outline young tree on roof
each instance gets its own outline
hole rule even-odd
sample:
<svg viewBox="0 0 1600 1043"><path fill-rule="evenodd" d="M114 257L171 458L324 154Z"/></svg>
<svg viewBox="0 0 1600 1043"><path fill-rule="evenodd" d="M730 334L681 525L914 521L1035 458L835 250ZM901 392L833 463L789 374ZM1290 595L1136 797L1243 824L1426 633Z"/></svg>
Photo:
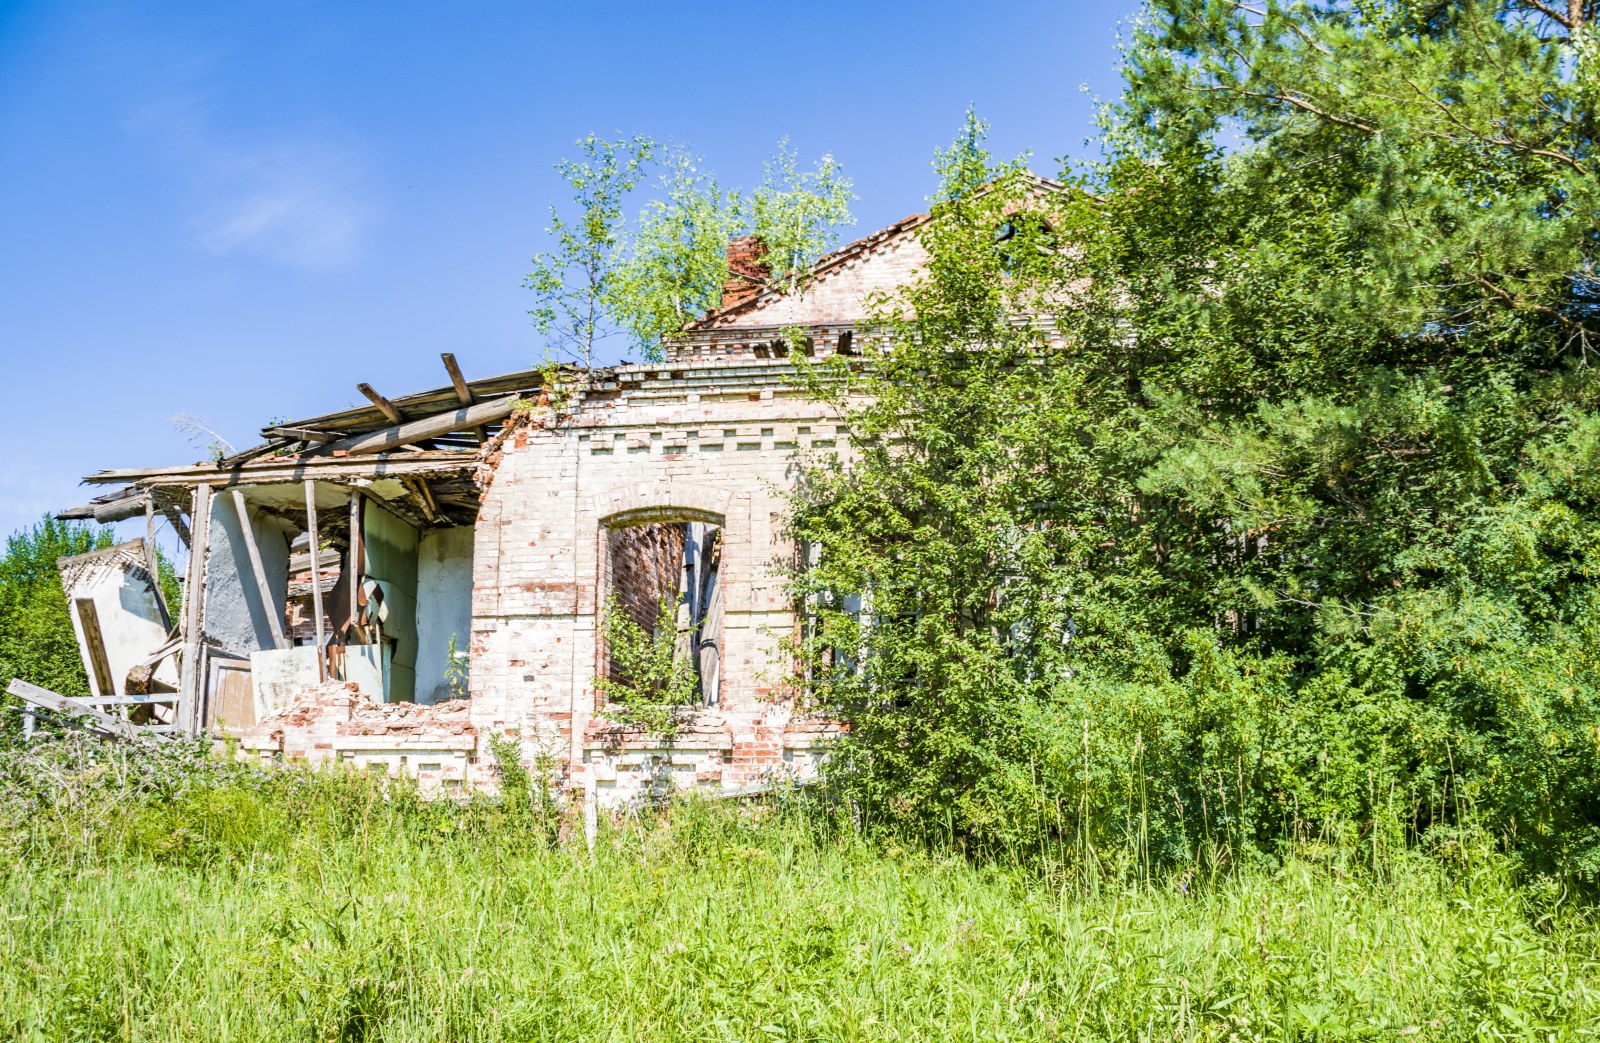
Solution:
<svg viewBox="0 0 1600 1043"><path fill-rule="evenodd" d="M614 283L620 261L625 200L642 179L660 147L644 135L609 141L591 134L576 142L582 158L559 162L555 168L573 192L574 217L563 216L562 210L552 205L547 233L555 242L549 251L535 255L523 285L534 292L537 304L529 313L553 351L587 368L592 364L597 342L606 336L612 323L607 307L615 294Z"/></svg>
<svg viewBox="0 0 1600 1043"><path fill-rule="evenodd" d="M809 268L838 241L838 229L854 222L848 208L851 184L832 155L823 155L812 170L803 170L785 139L767 164L762 184L748 194L722 187L694 153L680 147L666 148L643 136L609 142L591 135L577 142L584 158L560 163L556 168L573 191L574 217L552 207L549 234L555 242L549 251L536 255L524 283L538 300L530 313L554 352L587 368L594 364L598 343L616 333L626 333L645 359L661 358L661 340L718 306L729 272L726 248L730 238L753 233L766 246L765 286L800 291ZM657 195L644 204L631 230L625 220L626 201L657 162L662 168Z"/></svg>

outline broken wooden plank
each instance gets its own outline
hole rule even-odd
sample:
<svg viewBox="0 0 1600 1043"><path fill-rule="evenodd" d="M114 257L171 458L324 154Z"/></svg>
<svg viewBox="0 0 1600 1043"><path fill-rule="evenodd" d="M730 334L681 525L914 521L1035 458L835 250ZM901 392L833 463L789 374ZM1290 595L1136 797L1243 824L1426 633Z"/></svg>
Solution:
<svg viewBox="0 0 1600 1043"><path fill-rule="evenodd" d="M325 626L320 571L320 549L318 519L314 480L306 479L304 484L309 542L308 550L311 563L311 582L317 653L319 683L326 680L324 651L325 647Z"/></svg>
<svg viewBox="0 0 1600 1043"><path fill-rule="evenodd" d="M155 541L156 515L153 496L147 496L145 503L146 531L145 544L145 564L164 629L170 630L172 625L171 615L161 584L158 549Z"/></svg>
<svg viewBox="0 0 1600 1043"><path fill-rule="evenodd" d="M68 697L78 704L95 707L118 706L161 705L174 703L176 697L175 693L163 694L137 694L122 696L96 697Z"/></svg>
<svg viewBox="0 0 1600 1043"><path fill-rule="evenodd" d="M241 490L236 487L230 491L239 520L242 538L244 542L258 593L266 613L275 648L282 650L289 647L284 633L282 615L275 610L276 602L268 584L259 548L250 518L247 504Z"/></svg>
<svg viewBox="0 0 1600 1043"><path fill-rule="evenodd" d="M476 400L469 386L465 380L453 353L441 353L441 357L461 405L471 406ZM472 429L477 441L480 445L488 439L487 431L482 425Z"/></svg>
<svg viewBox="0 0 1600 1043"><path fill-rule="evenodd" d="M176 505L169 502L163 501L159 508L172 526L186 549L191 545L192 539L189 527L184 521L180 510Z"/></svg>
<svg viewBox="0 0 1600 1043"><path fill-rule="evenodd" d="M203 608L212 498L211 485L202 481L194 491L191 508L192 538L183 599L182 649L178 722L186 732L193 734L198 731L204 682L203 665Z"/></svg>
<svg viewBox="0 0 1600 1043"><path fill-rule="evenodd" d="M348 546L349 562L347 566L349 617L347 641L355 643L363 640L358 621L360 614L360 596L361 578L364 567L363 491L353 488L349 503L349 531Z"/></svg>
<svg viewBox="0 0 1600 1043"><path fill-rule="evenodd" d="M148 491L137 486L131 486L95 498L86 503L57 513L56 518L63 520L95 520L103 525L135 517L144 510L149 498Z"/></svg>
<svg viewBox="0 0 1600 1043"><path fill-rule="evenodd" d="M93 598L75 598L74 603L90 666L89 675L93 684L92 689L97 695L110 696L117 694L96 606Z"/></svg>
<svg viewBox="0 0 1600 1043"><path fill-rule="evenodd" d="M231 469L250 460L263 456L275 454L290 447L295 443L293 439L275 439L235 454L217 460L217 467L223 469Z"/></svg>
<svg viewBox="0 0 1600 1043"><path fill-rule="evenodd" d="M471 405L474 401L474 397L463 376L453 353L442 353L441 358L448 374L459 401L461 405Z"/></svg>
<svg viewBox="0 0 1600 1043"><path fill-rule="evenodd" d="M441 515L437 504L425 479L407 478L404 483L412 493L422 503L425 515L430 523L435 525L442 524L444 520Z"/></svg>
<svg viewBox="0 0 1600 1043"><path fill-rule="evenodd" d="M272 438L288 438L303 442L320 443L336 440L340 435L325 431L307 428L284 426L275 426L261 429L263 437Z"/></svg>
<svg viewBox="0 0 1600 1043"><path fill-rule="evenodd" d="M276 435L284 426L332 432L342 437L374 429L385 424L385 419L372 405L365 405L315 417L291 419L262 432L264 436ZM546 373L538 369L467 381L467 385L476 400L482 401L517 392L536 399L539 390L545 383ZM459 397L452 383L441 387L393 398L392 403L405 415L414 417L431 415L459 404ZM564 373L571 367L561 367Z"/></svg>
<svg viewBox="0 0 1600 1043"><path fill-rule="evenodd" d="M85 484L114 484L137 481L164 486L196 486L201 483L225 487L238 484L298 482L307 477L331 481L346 481L358 477L399 476L405 474L442 474L473 469L477 463L476 451L442 450L402 457L374 457L373 451L351 458L331 456L336 444L309 450L299 458L290 460L275 458L250 462L232 470L219 469L209 464L179 465L170 467L105 470L83 477Z"/></svg>
<svg viewBox="0 0 1600 1043"><path fill-rule="evenodd" d="M13 679L7 689L8 693L26 702L66 716L85 720L92 731L124 738L137 738L150 730L135 725L79 701L18 679Z"/></svg>
<svg viewBox="0 0 1600 1043"><path fill-rule="evenodd" d="M357 390L370 400L393 424L400 424L404 423L404 417L391 401L374 389L369 383L358 383Z"/></svg>
<svg viewBox="0 0 1600 1043"><path fill-rule="evenodd" d="M306 454L318 456L340 452L353 456L367 455L392 450L404 445L457 431L468 430L509 416L520 396L510 395L501 398L460 407L452 411L410 421L382 430L354 436L310 450Z"/></svg>

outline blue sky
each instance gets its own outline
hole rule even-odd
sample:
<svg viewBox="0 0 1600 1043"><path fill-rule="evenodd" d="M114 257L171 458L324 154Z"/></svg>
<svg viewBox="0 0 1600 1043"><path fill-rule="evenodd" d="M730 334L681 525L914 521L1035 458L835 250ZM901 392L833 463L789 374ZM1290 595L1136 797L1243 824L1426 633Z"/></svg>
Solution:
<svg viewBox="0 0 1600 1043"><path fill-rule="evenodd" d="M395 396L444 383L438 352L455 351L469 379L529 367L541 353L520 282L562 188L550 168L586 132L642 134L691 146L726 185L752 185L778 139L787 136L806 161L831 151L854 180L859 235L920 209L933 186L929 157L956 133L969 102L990 122L997 153L1032 151L1035 171L1053 173L1062 155L1083 155L1096 94L1114 96L1117 33L1136 3L800 4L196 3L0 0L0 352L7 391L0 417L0 535L94 494L77 479L96 468L187 463L205 455L168 418L194 413L243 448L266 421L356 405L359 380Z"/></svg>

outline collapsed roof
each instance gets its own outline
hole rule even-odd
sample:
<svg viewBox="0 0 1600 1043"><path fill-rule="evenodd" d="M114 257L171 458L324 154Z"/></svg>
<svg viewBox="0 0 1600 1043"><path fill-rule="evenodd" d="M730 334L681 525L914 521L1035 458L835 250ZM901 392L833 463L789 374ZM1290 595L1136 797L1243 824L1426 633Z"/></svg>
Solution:
<svg viewBox="0 0 1600 1043"><path fill-rule="evenodd" d="M61 513L57 517L107 523L154 512L164 514L188 543L182 512L187 510L193 489L203 483L215 486L251 486L251 502L293 511L305 480L360 485L421 527L471 524L477 516L479 491L474 479L479 447L496 435L519 401L539 399L551 374L546 370L528 370L472 381L465 380L453 355L441 355L450 384L390 399L365 382L356 386L370 404L324 415L268 425L261 429L262 444L214 461L165 467L102 470L84 478L85 483L121 487Z"/></svg>

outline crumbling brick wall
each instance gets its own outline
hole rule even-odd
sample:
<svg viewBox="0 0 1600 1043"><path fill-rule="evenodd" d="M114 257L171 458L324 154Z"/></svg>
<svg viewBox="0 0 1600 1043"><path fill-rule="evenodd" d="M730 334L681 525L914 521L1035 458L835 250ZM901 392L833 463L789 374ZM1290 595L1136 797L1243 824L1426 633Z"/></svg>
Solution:
<svg viewBox="0 0 1600 1043"><path fill-rule="evenodd" d="M846 451L848 433L824 404L805 398L787 362L745 353L713 361L637 365L604 372L560 415L526 419L486 454L485 492L476 531L471 708L481 734L516 732L530 754L552 758L572 787L593 789L602 803L615 804L648 793L689 786L735 791L776 775L815 773L817 740L836 726L799 716L784 684L791 673L781 642L795 630L795 613L783 572L794 556L781 524L800 455ZM682 520L719 525L721 612L718 704L693 710L669 738L617 727L594 680L607 670L601 620L611 574L617 568L674 590L682 563ZM653 534L636 526L641 519L658 523Z"/></svg>

